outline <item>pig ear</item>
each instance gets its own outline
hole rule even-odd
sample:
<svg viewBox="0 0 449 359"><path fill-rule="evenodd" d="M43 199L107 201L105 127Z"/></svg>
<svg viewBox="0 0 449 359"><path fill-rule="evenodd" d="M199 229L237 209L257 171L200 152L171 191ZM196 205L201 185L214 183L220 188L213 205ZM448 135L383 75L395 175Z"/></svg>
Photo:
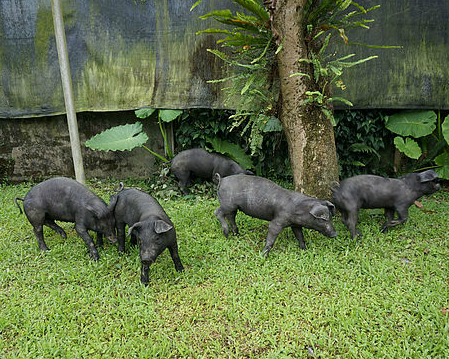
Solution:
<svg viewBox="0 0 449 359"><path fill-rule="evenodd" d="M108 213L107 208L105 208L103 209L96 206L93 206L89 204L87 204L86 207L86 209L92 213L99 219L100 219L107 215Z"/></svg>
<svg viewBox="0 0 449 359"><path fill-rule="evenodd" d="M114 210L118 199L118 195L116 194L114 194L110 196L110 202L108 206L107 207L108 212L113 213Z"/></svg>
<svg viewBox="0 0 449 359"><path fill-rule="evenodd" d="M162 220L156 220L154 224L154 228L155 232L159 234L164 233L168 231L173 228L173 226Z"/></svg>
<svg viewBox="0 0 449 359"><path fill-rule="evenodd" d="M132 226L128 229L127 237L128 236L132 233L133 230L139 230L140 226L141 228L142 223L141 222L137 222Z"/></svg>
<svg viewBox="0 0 449 359"><path fill-rule="evenodd" d="M323 205L319 204L313 206L309 213L314 217L318 219L327 220L331 219L330 218L329 215L329 211L327 207Z"/></svg>
<svg viewBox="0 0 449 359"><path fill-rule="evenodd" d="M250 170L245 170L245 174L248 175L256 175Z"/></svg>
<svg viewBox="0 0 449 359"><path fill-rule="evenodd" d="M418 173L419 178L421 183L432 181L438 178L438 174L434 171L432 170L428 170L420 173Z"/></svg>
<svg viewBox="0 0 449 359"><path fill-rule="evenodd" d="M335 206L330 202L329 201L325 201L325 204L328 208L332 217L333 216L335 215Z"/></svg>

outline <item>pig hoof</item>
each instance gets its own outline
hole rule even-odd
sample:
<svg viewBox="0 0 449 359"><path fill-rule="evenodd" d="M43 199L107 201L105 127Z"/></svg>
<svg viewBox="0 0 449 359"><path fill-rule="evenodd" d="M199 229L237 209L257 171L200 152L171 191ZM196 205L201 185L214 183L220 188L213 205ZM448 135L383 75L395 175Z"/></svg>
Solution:
<svg viewBox="0 0 449 359"><path fill-rule="evenodd" d="M270 251L270 248L264 248L261 253L261 255L265 258L267 258Z"/></svg>
<svg viewBox="0 0 449 359"><path fill-rule="evenodd" d="M94 261L98 261L99 257L99 254L98 253L95 253L91 254L91 256Z"/></svg>

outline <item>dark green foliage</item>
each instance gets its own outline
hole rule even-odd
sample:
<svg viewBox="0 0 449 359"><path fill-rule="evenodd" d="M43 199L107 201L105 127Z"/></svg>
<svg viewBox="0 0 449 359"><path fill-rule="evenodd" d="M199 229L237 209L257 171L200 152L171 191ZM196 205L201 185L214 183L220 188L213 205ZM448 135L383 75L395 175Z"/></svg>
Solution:
<svg viewBox="0 0 449 359"><path fill-rule="evenodd" d="M335 138L340 170L340 178L345 178L360 174L370 174L387 175L392 172L392 166L393 162L391 150L392 142L392 135L385 127L384 117L386 113L381 110L347 110L343 111L335 111L335 116L337 123L335 130Z"/></svg>
<svg viewBox="0 0 449 359"><path fill-rule="evenodd" d="M336 145L340 169L340 178L345 178L359 174L366 174L391 175L393 171L393 136L385 127L384 117L390 112L383 110L348 110L335 112L337 123L335 130ZM226 110L192 109L184 112L182 119L177 125L175 134L178 150L197 147L203 147L207 145L207 138L214 136L227 141L239 144L243 148L249 148L249 140L240 134L246 123L230 132L228 128L230 122L229 118L234 112ZM286 140L283 132L263 132L262 148L256 151L252 158L257 174L272 178L281 178L285 180L291 180L291 171Z"/></svg>
<svg viewBox="0 0 449 359"><path fill-rule="evenodd" d="M185 149L199 147L205 147L208 143L208 138L217 138L237 144L246 149L249 154L250 139L246 136L241 135L247 124L246 120L238 127L230 131L229 127L232 121L228 118L235 113L229 110L191 109L185 111L180 121L176 123L175 134L178 151ZM261 147L257 149L251 157L257 174L263 176L280 178L285 179L291 179L291 172L287 144L283 133L278 131L271 132L262 132Z"/></svg>
<svg viewBox="0 0 449 359"><path fill-rule="evenodd" d="M229 110L201 109L190 109L184 111L180 121L176 123L175 132L175 138L177 143L178 151L191 148L199 147L204 148L207 142L207 138L213 137L217 137L224 140L242 145L244 144L240 142L241 139L236 132L229 132L227 128L229 121L229 117L235 113Z"/></svg>
<svg viewBox="0 0 449 359"><path fill-rule="evenodd" d="M441 178L449 179L449 115L443 116L440 110L437 112L429 110L404 110L386 117L386 128L396 134L409 137L402 137L398 136L394 138L394 144L398 150L411 160L399 161L396 165L400 171L411 172L425 169L434 168Z"/></svg>

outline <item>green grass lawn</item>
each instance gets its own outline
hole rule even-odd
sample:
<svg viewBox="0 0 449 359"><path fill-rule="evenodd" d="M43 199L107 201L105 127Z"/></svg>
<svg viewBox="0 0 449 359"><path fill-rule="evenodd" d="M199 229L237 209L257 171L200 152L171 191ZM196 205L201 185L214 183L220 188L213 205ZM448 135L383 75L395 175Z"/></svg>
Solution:
<svg viewBox="0 0 449 359"><path fill-rule="evenodd" d="M339 236L331 240L312 230L305 230L307 250L301 251L291 230L287 229L280 234L267 260L260 255L267 231L267 223L239 213L237 219L241 234L225 239L213 211L219 205L216 197L192 195L186 198L160 199L161 203L174 223L178 234L179 253L185 268L184 273L177 273L167 249L150 268L150 284L146 287L140 284L140 265L137 248L127 246L127 254L119 255L115 245L107 244L99 250L99 262L91 261L86 245L76 234L72 224L62 223L69 237L64 240L47 227L44 233L50 252L40 252L31 227L24 215L20 215L12 198L25 195L31 185L0 186L0 358L297 358L447 358L449 354L449 194L442 191L422 200L426 213L413 205L408 222L384 235L378 231L383 218L378 211L362 211L358 225L364 235L359 243L352 240L337 216L334 221ZM88 187L107 201L115 183L90 181Z"/></svg>

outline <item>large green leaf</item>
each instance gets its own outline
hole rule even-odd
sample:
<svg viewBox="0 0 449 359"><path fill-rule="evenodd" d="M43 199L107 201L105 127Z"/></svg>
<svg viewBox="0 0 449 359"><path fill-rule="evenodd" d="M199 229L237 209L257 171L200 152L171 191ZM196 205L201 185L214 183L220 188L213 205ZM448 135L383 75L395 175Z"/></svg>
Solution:
<svg viewBox="0 0 449 359"><path fill-rule="evenodd" d="M421 156L422 152L420 147L417 142L412 139L407 137L405 141L405 143L402 137L397 136L394 140L394 143L397 149L402 152L408 157L413 159L417 159Z"/></svg>
<svg viewBox="0 0 449 359"><path fill-rule="evenodd" d="M442 166L438 168L437 167L436 171L440 177L445 179L449 179L449 153L445 152L435 158L435 162L438 166Z"/></svg>
<svg viewBox="0 0 449 359"><path fill-rule="evenodd" d="M135 123L117 126L104 131L92 137L92 138L85 142L85 146L94 150L111 151L123 151L128 150L128 151L141 146L148 140L148 136L142 130L142 125L139 121Z"/></svg>
<svg viewBox="0 0 449 359"><path fill-rule="evenodd" d="M180 116L183 112L183 110L182 110L162 109L160 110L159 111L159 115L162 121L166 122L170 122L174 120Z"/></svg>
<svg viewBox="0 0 449 359"><path fill-rule="evenodd" d="M218 138L208 138L207 141L211 144L214 151L225 155L231 158L238 163L245 169L251 168L255 168L251 160L251 159L239 145L222 140Z"/></svg>
<svg viewBox="0 0 449 359"><path fill-rule="evenodd" d="M143 119L150 117L156 110L157 109L149 108L143 108L141 109L135 110L135 113L136 117Z"/></svg>
<svg viewBox="0 0 449 359"><path fill-rule="evenodd" d="M386 126L390 131L403 136L410 136L417 138L431 134L435 129L437 116L434 111L422 110L409 110L403 111L388 117Z"/></svg>
<svg viewBox="0 0 449 359"><path fill-rule="evenodd" d="M441 129L442 127L442 133L445 140L446 140L447 144L449 144L449 114L445 119L443 123Z"/></svg>

